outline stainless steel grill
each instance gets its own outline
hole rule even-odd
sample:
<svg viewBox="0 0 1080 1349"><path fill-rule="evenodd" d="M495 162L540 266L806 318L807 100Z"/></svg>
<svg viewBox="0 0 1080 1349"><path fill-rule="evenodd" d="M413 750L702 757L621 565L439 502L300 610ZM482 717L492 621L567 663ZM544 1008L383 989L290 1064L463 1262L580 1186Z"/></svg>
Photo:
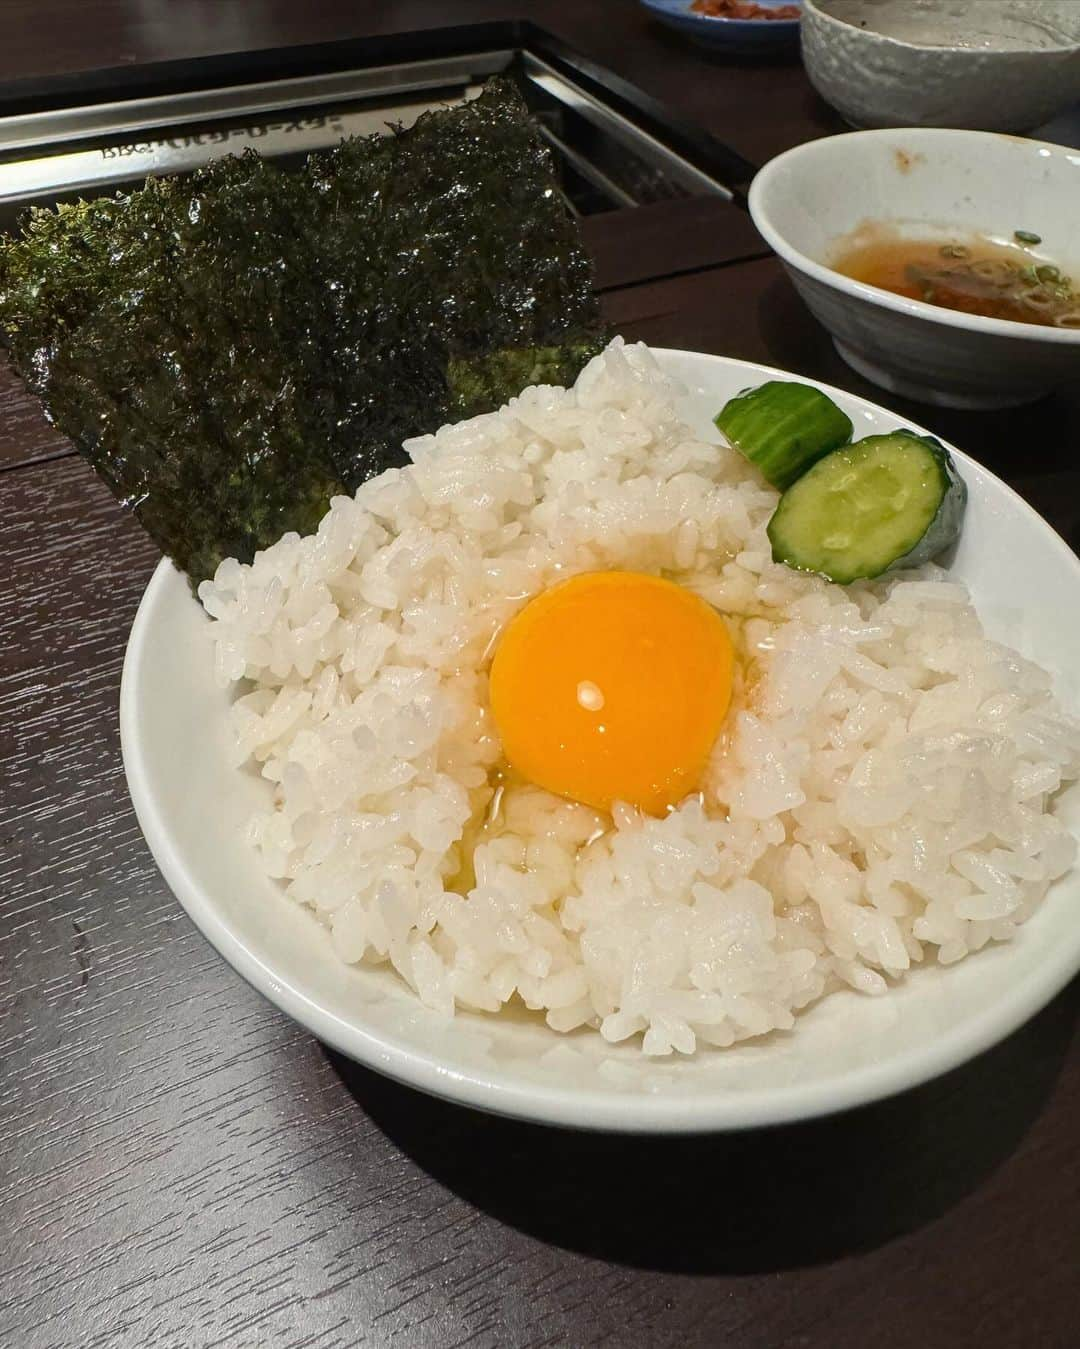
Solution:
<svg viewBox="0 0 1080 1349"><path fill-rule="evenodd" d="M582 216L679 197L737 195L737 180L748 165L714 142L715 156L689 153L675 144L661 118L636 114L632 90L605 71L583 78L537 44L514 42L470 51L465 29L459 52L275 79L243 80L125 98L67 100L68 105L0 116L0 227L10 227L22 207L108 192L140 181L148 175L190 171L211 159L251 147L286 164L348 136L385 132L390 124L409 125L427 109L458 103L476 95L487 77L500 72L518 83L558 164L562 189L570 208ZM727 160L728 174L702 159ZM620 87L618 96L611 96L605 83Z"/></svg>

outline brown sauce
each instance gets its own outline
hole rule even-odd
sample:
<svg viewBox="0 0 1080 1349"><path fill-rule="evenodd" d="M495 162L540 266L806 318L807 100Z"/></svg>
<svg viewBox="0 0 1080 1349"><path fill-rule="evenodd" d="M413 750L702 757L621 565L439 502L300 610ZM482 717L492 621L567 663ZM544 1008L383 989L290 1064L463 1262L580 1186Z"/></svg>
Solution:
<svg viewBox="0 0 1080 1349"><path fill-rule="evenodd" d="M831 265L844 275L906 297L963 312L1024 323L1080 329L1080 289L1057 265L1036 253L1037 236L1023 235L1026 242L1000 243L976 236L941 237L934 239L911 239L885 228L861 231L836 255Z"/></svg>

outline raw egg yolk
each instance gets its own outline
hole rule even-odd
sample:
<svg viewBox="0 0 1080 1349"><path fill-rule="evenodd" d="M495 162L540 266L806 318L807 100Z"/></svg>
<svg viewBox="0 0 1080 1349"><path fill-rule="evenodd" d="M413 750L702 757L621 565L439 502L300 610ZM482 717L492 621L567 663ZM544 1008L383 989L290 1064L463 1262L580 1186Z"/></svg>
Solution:
<svg viewBox="0 0 1080 1349"><path fill-rule="evenodd" d="M581 575L558 584L531 600L509 623L497 647L490 675L490 702L509 765L528 780L556 794L605 810L619 800L659 816L696 788L731 701L733 648L724 621L704 600L672 582L639 573L605 572Z"/></svg>

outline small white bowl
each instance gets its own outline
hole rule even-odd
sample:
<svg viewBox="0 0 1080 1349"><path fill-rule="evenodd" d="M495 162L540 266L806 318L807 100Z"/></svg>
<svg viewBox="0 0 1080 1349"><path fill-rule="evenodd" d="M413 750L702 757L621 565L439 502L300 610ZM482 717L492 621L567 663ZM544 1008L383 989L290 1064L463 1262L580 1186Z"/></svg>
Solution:
<svg viewBox="0 0 1080 1349"><path fill-rule="evenodd" d="M182 575L162 561L147 588L132 630L124 664L120 716L124 766L140 825L167 882L196 925L231 965L267 998L331 1046L381 1072L439 1096L498 1113L585 1129L661 1133L734 1129L801 1119L865 1103L915 1085L972 1057L1007 1035L1049 1001L1080 967L1080 872L1058 881L1016 939L948 968L928 964L881 999L837 992L798 1018L795 1031L684 1059L648 1060L635 1044L608 1045L594 1032L561 1037L535 1018L462 1014L448 1020L425 1007L386 969L348 967L333 954L327 931L265 876L245 836L246 821L271 790L270 783L230 765L226 728L229 695L214 684L208 622ZM951 571L969 583L989 631L1035 658L1056 675L1066 705L1077 706L1080 626L1060 621L1080 604L1080 561L1042 519L1004 484L963 455L956 458L970 490L968 515ZM656 356L690 390L681 409L699 435L716 440L711 418L724 402L746 386L789 375L748 362L662 350ZM895 415L844 392L823 386L854 420L857 436L893 430L903 424ZM1061 810L1071 828L1080 828L1080 813Z"/></svg>
<svg viewBox="0 0 1080 1349"><path fill-rule="evenodd" d="M840 274L831 265L851 235L866 224L891 223L916 237L981 234L1009 241L1017 228L1040 235L1039 256L1052 260L1080 284L1080 151L999 134L947 129L914 128L847 133L806 143L775 157L755 177L749 193L750 212L758 230L781 259L802 298L833 337L839 354L860 373L888 390L938 405L968 409L1000 408L1028 402L1080 376L1080 330L1026 324L968 314L906 298Z"/></svg>
<svg viewBox="0 0 1080 1349"><path fill-rule="evenodd" d="M805 69L814 88L851 124L859 127L938 126L1025 132L1045 122L1080 96L1080 4L1073 0L868 0L805 0L802 24L802 47Z"/></svg>

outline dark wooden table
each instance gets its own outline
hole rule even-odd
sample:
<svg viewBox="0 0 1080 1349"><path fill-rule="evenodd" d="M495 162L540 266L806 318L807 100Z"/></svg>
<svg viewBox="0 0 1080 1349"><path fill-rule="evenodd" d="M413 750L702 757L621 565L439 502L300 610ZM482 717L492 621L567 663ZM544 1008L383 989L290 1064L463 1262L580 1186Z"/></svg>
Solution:
<svg viewBox="0 0 1080 1349"><path fill-rule="evenodd" d="M157 552L6 375L0 384L0 772L0 1343L11 1346L403 1345L756 1347L1075 1346L1080 1339L1080 1049L1075 1036L1080 986L1074 985L1009 1041L941 1081L866 1110L800 1127L683 1142L569 1135L489 1118L419 1096L336 1057L264 1002L212 953L171 897L140 836L122 780L116 702L126 635ZM0 9L0 78L431 25L523 11L720 135L757 163L794 142L839 129L794 63L753 68L715 60L660 31L628 0L520 4L361 4L284 0L5 0ZM745 221L684 207L675 227L662 216L592 222L588 235L608 313L626 334L653 342L761 359L877 396L841 364ZM1080 403L1075 392L1013 414L953 416L910 404L901 408L974 452L1015 484L1078 546Z"/></svg>

